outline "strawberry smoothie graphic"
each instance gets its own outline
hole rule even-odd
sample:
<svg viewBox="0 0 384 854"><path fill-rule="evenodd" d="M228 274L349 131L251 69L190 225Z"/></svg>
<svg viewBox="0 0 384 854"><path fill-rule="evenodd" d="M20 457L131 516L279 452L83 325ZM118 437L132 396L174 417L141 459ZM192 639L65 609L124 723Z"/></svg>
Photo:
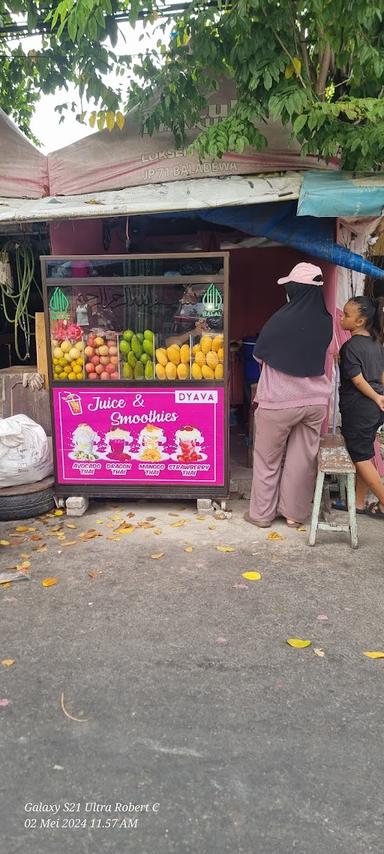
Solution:
<svg viewBox="0 0 384 854"><path fill-rule="evenodd" d="M163 445L165 444L166 440L163 430L155 425L150 424L141 430L139 437L139 450L138 459L149 462L158 462L161 460L166 458L166 456L163 452Z"/></svg>
<svg viewBox="0 0 384 854"><path fill-rule="evenodd" d="M132 435L128 431L117 428L112 430L105 435L105 439L109 444L109 451L107 455L109 459L121 462L132 459L129 452L133 439ZM128 450L125 450L127 446Z"/></svg>
<svg viewBox="0 0 384 854"><path fill-rule="evenodd" d="M82 414L82 402L80 396L74 393L70 393L64 398L70 410L73 415L78 415Z"/></svg>
<svg viewBox="0 0 384 854"><path fill-rule="evenodd" d="M101 437L86 423L82 423L72 432L73 450L70 455L72 459L87 461L93 461L98 459L97 447Z"/></svg>
<svg viewBox="0 0 384 854"><path fill-rule="evenodd" d="M193 463L206 458L206 456L201 453L201 447L204 442L204 438L200 431L195 427L188 425L177 431L175 435L176 447L176 452L175 456L178 461L185 463Z"/></svg>

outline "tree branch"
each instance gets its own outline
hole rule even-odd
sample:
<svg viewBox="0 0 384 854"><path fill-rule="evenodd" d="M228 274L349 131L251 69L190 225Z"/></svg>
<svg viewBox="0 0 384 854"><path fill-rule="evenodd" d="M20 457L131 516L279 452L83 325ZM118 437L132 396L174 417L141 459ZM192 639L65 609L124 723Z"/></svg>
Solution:
<svg viewBox="0 0 384 854"><path fill-rule="evenodd" d="M318 96L322 99L324 98L326 83L331 62L332 52L328 43L323 52L320 63L320 67L315 89Z"/></svg>
<svg viewBox="0 0 384 854"><path fill-rule="evenodd" d="M312 82L311 68L310 68L308 52L304 29L300 29L300 48L302 56L303 62L304 67L309 81Z"/></svg>

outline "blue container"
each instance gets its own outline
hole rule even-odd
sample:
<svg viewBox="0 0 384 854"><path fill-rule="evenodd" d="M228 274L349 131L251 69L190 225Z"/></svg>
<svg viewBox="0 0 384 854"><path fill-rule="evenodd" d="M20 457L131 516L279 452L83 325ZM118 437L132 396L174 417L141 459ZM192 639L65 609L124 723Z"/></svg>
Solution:
<svg viewBox="0 0 384 854"><path fill-rule="evenodd" d="M258 337L258 335L254 336L248 337L242 341L243 347L243 354L244 374L245 382L252 383L258 382L260 375L260 364L253 358L253 350Z"/></svg>

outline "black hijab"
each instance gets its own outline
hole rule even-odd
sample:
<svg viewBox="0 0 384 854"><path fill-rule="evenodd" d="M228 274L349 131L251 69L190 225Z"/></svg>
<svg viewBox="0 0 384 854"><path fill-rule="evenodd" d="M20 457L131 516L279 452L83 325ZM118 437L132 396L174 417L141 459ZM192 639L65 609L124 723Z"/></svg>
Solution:
<svg viewBox="0 0 384 854"><path fill-rule="evenodd" d="M289 282L285 286L290 301L276 312L267 322L262 329L253 352L254 357L283 373L298 377L323 375L325 370L325 356L333 334L333 325L331 315L327 312L321 286Z"/></svg>

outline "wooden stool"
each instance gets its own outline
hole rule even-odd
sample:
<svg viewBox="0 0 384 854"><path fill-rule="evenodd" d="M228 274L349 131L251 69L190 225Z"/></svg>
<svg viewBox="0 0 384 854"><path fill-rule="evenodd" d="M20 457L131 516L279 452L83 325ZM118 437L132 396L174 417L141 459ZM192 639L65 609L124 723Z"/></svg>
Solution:
<svg viewBox="0 0 384 854"><path fill-rule="evenodd" d="M355 477L356 469L345 446L343 437L339 434L322 436L318 457L318 470L311 523L309 538L308 542L310 546L315 546L317 530L346 532L350 534L352 548L358 548L355 494ZM325 474L331 474L346 478L347 486L348 524L342 525L329 522L319 522L319 517L323 493Z"/></svg>

